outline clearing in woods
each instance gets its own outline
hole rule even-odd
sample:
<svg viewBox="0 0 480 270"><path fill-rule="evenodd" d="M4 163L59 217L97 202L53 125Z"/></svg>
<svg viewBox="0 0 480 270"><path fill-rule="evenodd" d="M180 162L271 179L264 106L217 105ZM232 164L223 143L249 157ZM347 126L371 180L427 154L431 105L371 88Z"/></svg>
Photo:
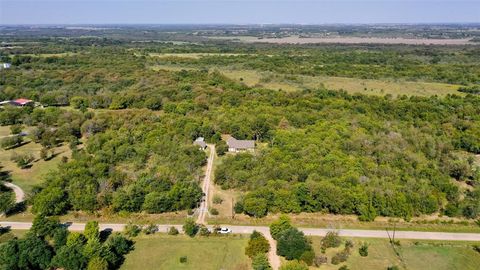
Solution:
<svg viewBox="0 0 480 270"><path fill-rule="evenodd" d="M68 145L64 144L54 148L54 157L46 161L40 158L41 145L32 141L28 138L24 137L25 144L15 148L7 150L1 149L0 154L0 163L2 167L2 171L6 171L10 173L13 183L21 187L26 192L30 191L33 186L40 184L42 180L42 176L51 170L55 169L60 162L63 156L70 158L71 156L71 151ZM24 169L20 169L11 159L13 153L22 154L32 154L35 159L30 168ZM0 129L0 137L10 135L10 126L2 126Z"/></svg>
<svg viewBox="0 0 480 270"><path fill-rule="evenodd" d="M210 70L217 70L228 78L244 84L251 87L257 87L275 90L294 91L310 88L310 89L323 88L334 90L344 90L350 94L359 93L371 95L382 95L391 94L392 96L405 95L430 96L433 95L444 96L448 94L464 95L456 90L461 86L452 84L425 82L418 82L398 80L387 80L365 79L341 77L290 75L285 75L272 72L251 70L243 69L239 70L217 67ZM190 67L184 67L176 65L156 65L151 68L157 70L179 71L184 70L196 70L196 68Z"/></svg>

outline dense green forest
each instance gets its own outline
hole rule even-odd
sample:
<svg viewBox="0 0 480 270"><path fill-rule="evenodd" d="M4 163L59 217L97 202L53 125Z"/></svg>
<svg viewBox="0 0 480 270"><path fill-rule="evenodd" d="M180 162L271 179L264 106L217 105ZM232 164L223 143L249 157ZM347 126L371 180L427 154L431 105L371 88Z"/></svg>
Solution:
<svg viewBox="0 0 480 270"><path fill-rule="evenodd" d="M228 155L216 169L215 182L226 189L235 188L246 192L234 209L260 218L270 212L324 212L338 214L358 214L362 220L373 220L377 215L409 218L416 215L438 213L475 219L480 213L480 175L475 154L480 154L480 98L475 95L436 97L379 97L318 89L290 92L251 88L208 70L209 65L238 65L249 68L291 74L327 75L352 77L414 79L471 85L480 83L479 47L472 47L348 46L301 46L218 44L193 45L163 44L134 44L107 39L70 39L58 43L47 41L42 45L33 44L1 51L2 58L12 62L13 68L0 71L0 99L30 98L50 107L42 108L3 108L0 112L0 125L20 124L35 126L34 139L46 146L69 142L74 156L45 177L44 184L34 189L31 200L33 212L51 215L62 214L69 210L100 210L158 213L195 208L202 197L198 179L207 156L191 144L198 135L213 143L219 142L221 134L231 134L239 139L255 139L259 146L255 153ZM234 56L212 56L196 59L166 58L171 63L206 67L200 70L155 71L150 68L159 61L148 52L232 52L253 54Z"/></svg>

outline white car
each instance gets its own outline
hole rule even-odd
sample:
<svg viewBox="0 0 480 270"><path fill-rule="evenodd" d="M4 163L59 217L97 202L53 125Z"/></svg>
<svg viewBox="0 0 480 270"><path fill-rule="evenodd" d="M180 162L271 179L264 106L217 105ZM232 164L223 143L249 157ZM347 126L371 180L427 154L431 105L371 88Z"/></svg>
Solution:
<svg viewBox="0 0 480 270"><path fill-rule="evenodd" d="M232 233L232 230L228 228L224 227L220 228L220 230L219 228L218 233L223 234L227 234Z"/></svg>

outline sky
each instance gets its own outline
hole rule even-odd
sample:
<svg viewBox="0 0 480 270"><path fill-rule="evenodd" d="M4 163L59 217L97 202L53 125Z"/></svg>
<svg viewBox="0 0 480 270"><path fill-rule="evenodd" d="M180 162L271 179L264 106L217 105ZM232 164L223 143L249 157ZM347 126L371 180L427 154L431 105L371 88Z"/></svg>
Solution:
<svg viewBox="0 0 480 270"><path fill-rule="evenodd" d="M0 24L245 24L292 23L296 24L369 23L480 23L480 0L323 0L168 0L0 0Z"/></svg>

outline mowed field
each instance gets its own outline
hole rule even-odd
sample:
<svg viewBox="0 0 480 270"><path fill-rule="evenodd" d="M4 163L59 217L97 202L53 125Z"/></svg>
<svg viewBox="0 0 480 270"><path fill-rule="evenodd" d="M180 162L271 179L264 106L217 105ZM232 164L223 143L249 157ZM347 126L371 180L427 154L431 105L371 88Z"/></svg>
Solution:
<svg viewBox="0 0 480 270"><path fill-rule="evenodd" d="M27 192L30 191L33 186L41 183L43 174L44 175L49 171L55 169L64 155L69 158L71 157L71 151L67 145L62 145L58 147L54 148L55 156L51 159L47 161L40 159L40 152L42 148L40 144L32 142L29 138L24 137L25 142L22 146L7 150L1 149L0 152L0 162L3 171L7 171L10 172L13 182L19 186ZM30 168L24 169L20 169L15 163L10 160L13 153L21 154L28 153L34 156L35 160ZM1 138L10 134L10 126L0 126L0 138Z"/></svg>
<svg viewBox="0 0 480 270"><path fill-rule="evenodd" d="M381 37L344 37L340 36L326 37L308 37L292 36L277 38L260 38L253 36L211 36L207 38L214 39L231 40L249 43L262 43L285 44L318 44L322 43L345 44L395 44L418 45L457 45L474 44L469 38L463 39L438 39L416 38L403 38L395 37L397 38Z"/></svg>
<svg viewBox="0 0 480 270"><path fill-rule="evenodd" d="M389 94L393 96L404 95L429 96L433 95L444 96L448 94L453 94L464 95L456 90L461 86L452 84L423 82L419 82L396 80L380 80L339 77L290 75L277 74L272 72L251 70L238 70L218 67L210 70L217 70L227 77L251 87L257 87L275 90L290 91L296 91L306 89L313 89L324 88L332 90L343 90L351 94L358 93L373 95L384 95ZM155 70L167 70L171 71L190 70L195 70L195 68L170 65L158 65L151 67Z"/></svg>
<svg viewBox="0 0 480 270"><path fill-rule="evenodd" d="M162 234L157 234L150 236L143 235L134 239L135 243L135 249L128 254L124 263L121 268L124 270L135 270L160 269L165 270L188 269L216 270L220 269L229 270L245 270L250 269L248 256L244 255L244 251L248 241L248 236L208 237L198 237L192 238L182 235L173 236ZM180 263L180 257L187 256L187 263Z"/></svg>
<svg viewBox="0 0 480 270"><path fill-rule="evenodd" d="M432 269L439 270L450 270L454 269L471 270L477 269L480 264L480 253L473 250L472 243L458 242L423 241L401 240L400 244L397 248L400 256L396 255L392 247L387 239L357 239L350 239L354 241L354 246L350 256L346 262L338 265L331 264L331 258L338 252L344 248L343 243L339 248L333 249L327 249L325 254L328 258L328 264L318 267L311 267L311 269L317 269L334 270L345 264L350 269L356 269L383 270L390 266L397 266L401 269L418 270ZM369 244L369 255L366 257L359 256L358 249L363 241ZM317 255L321 254L320 248L321 244L321 237L312 237L312 244Z"/></svg>

